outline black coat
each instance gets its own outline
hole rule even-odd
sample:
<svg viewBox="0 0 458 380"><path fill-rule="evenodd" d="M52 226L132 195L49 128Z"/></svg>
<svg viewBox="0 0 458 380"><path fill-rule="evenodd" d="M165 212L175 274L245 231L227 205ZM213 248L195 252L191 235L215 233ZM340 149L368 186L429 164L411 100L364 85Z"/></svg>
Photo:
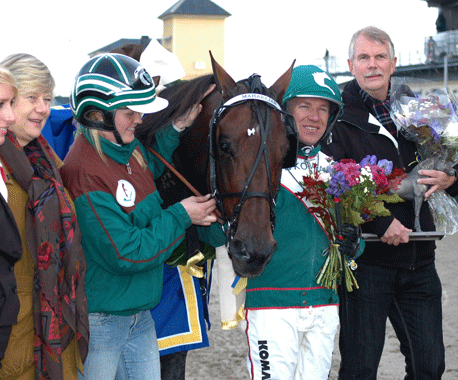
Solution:
<svg viewBox="0 0 458 380"><path fill-rule="evenodd" d="M336 160L351 158L359 162L368 155L375 155L378 160L385 159L392 161L395 167L404 168L408 173L417 165L417 151L415 143L408 140L400 133L395 137L388 132L369 111L358 91L355 80L346 85L342 94L344 105L344 113L334 127L332 142L328 145L323 145L322 151ZM433 262L434 258L435 243L431 241L426 242L412 242L395 246L380 242L367 243L365 251L358 261L364 263L382 266L413 269ZM392 216L376 218L362 226L363 232L375 233L379 236L383 235L395 217L407 228L414 229L414 206L411 201L392 204L387 202L386 206L391 212ZM434 231L435 227L428 204L424 201L420 213L420 223L423 231ZM458 185L456 182L448 191L454 195L458 194Z"/></svg>
<svg viewBox="0 0 458 380"><path fill-rule="evenodd" d="M0 193L0 328L0 360L4 357L4 353L8 342L11 325L16 323L20 305L17 290L16 279L14 273L14 263L20 259L22 252L22 247L20 235L15 220L7 203Z"/></svg>

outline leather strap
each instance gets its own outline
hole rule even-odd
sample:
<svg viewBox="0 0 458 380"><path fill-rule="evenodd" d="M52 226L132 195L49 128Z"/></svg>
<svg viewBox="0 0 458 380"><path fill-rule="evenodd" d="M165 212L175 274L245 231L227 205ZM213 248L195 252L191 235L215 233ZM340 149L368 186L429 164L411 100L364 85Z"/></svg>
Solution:
<svg viewBox="0 0 458 380"><path fill-rule="evenodd" d="M183 175L176 170L177 169L167 161L156 151L153 148L149 147L149 151L157 157L168 169L182 181L195 196L202 196L202 194L185 179ZM215 213L218 219L218 222L222 223L222 218L221 214L219 210L215 210Z"/></svg>

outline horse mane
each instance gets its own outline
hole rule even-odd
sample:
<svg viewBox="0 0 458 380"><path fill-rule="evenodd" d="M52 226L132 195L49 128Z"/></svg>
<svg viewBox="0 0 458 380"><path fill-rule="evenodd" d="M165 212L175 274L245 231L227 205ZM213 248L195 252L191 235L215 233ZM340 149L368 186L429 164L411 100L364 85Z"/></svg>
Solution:
<svg viewBox="0 0 458 380"><path fill-rule="evenodd" d="M161 91L159 96L168 100L169 104L164 110L151 114L144 115L142 124L138 125L135 133L138 140L145 146L151 146L155 141L155 133L161 129L171 124L173 120L185 114L192 105L202 102L202 97L208 89L210 85L215 83L215 78L213 74L209 74L187 81L183 81L175 82Z"/></svg>
<svg viewBox="0 0 458 380"><path fill-rule="evenodd" d="M126 44L114 49L110 51L110 53L114 53L121 54L128 56L135 59L135 60L140 61L140 58L144 48L143 46L139 44L135 44L131 43L132 44Z"/></svg>

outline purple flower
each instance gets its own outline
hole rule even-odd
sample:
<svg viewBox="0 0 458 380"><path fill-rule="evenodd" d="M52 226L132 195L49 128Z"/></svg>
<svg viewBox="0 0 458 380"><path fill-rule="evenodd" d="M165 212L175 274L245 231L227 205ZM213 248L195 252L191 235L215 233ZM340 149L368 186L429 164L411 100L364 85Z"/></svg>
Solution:
<svg viewBox="0 0 458 380"><path fill-rule="evenodd" d="M329 187L325 191L329 194L337 198L338 198L342 195L341 194L350 189L350 187L347 182L346 179L345 173L339 171L334 174L331 178L330 182L329 183Z"/></svg>
<svg viewBox="0 0 458 380"><path fill-rule="evenodd" d="M362 167L368 165L372 166L376 165L377 161L377 159L375 155L367 155L360 163L359 165Z"/></svg>
<svg viewBox="0 0 458 380"><path fill-rule="evenodd" d="M384 169L385 171L385 175L388 175L392 173L393 167L393 162L385 159L381 159L377 164L379 167Z"/></svg>
<svg viewBox="0 0 458 380"><path fill-rule="evenodd" d="M362 219L366 221L371 218L370 217L368 214L364 213L362 213L361 216Z"/></svg>

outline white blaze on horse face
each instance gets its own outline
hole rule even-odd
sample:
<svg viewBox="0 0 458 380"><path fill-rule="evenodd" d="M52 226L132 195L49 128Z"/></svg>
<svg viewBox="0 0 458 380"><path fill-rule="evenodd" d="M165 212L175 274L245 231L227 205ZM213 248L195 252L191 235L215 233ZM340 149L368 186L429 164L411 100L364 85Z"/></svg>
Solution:
<svg viewBox="0 0 458 380"><path fill-rule="evenodd" d="M247 132L248 136L250 136L255 135L256 131L256 129L254 128L250 128L252 129L248 129Z"/></svg>

